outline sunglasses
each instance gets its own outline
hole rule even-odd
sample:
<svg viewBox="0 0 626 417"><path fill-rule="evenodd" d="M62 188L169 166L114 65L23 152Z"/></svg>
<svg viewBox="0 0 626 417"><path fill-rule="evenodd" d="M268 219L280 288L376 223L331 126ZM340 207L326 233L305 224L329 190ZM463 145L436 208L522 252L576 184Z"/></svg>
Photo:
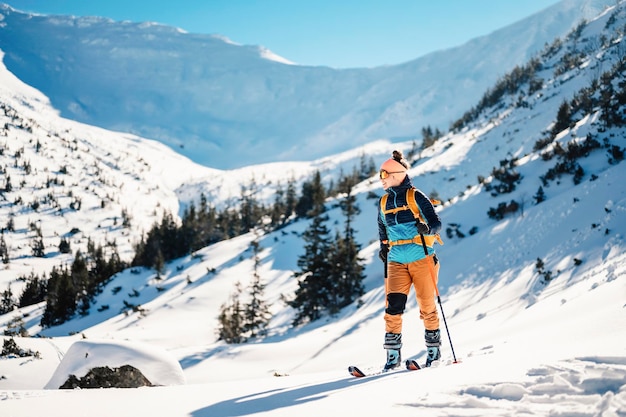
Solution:
<svg viewBox="0 0 626 417"><path fill-rule="evenodd" d="M379 172L379 175L380 179L384 179L388 178L391 174L400 173L404 173L404 171L401 171L389 172L383 169L382 168Z"/></svg>

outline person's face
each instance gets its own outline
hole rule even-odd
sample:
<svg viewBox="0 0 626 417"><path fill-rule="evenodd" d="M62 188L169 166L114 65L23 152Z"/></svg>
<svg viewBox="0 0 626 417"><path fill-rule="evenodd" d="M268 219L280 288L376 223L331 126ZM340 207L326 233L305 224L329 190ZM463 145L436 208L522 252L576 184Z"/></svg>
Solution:
<svg viewBox="0 0 626 417"><path fill-rule="evenodd" d="M406 176L406 172L404 171L389 172L385 170L380 170L379 175L382 185L384 190L386 190L390 187L394 187L400 185Z"/></svg>

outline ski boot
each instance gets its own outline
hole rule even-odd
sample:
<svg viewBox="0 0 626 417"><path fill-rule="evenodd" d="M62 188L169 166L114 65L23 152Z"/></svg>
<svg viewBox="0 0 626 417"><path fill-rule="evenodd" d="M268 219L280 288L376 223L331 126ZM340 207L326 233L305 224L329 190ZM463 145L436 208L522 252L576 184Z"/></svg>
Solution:
<svg viewBox="0 0 626 417"><path fill-rule="evenodd" d="M427 350L427 356L425 366L430 367L434 361L438 361L440 358L440 348L441 344L440 337L440 333L439 329L434 330L425 330L425 339Z"/></svg>
<svg viewBox="0 0 626 417"><path fill-rule="evenodd" d="M385 333L385 340L384 347L386 350L387 358L384 366L383 371L384 372L394 369L400 366L401 362L401 349L402 345L401 340L401 334L389 333Z"/></svg>

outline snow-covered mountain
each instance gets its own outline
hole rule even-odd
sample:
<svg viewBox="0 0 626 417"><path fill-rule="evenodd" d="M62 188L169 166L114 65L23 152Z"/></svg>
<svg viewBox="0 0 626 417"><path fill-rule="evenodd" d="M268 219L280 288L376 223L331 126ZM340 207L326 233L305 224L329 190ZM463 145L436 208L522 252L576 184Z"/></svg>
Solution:
<svg viewBox="0 0 626 417"><path fill-rule="evenodd" d="M0 48L5 52L4 65L20 79L43 92L64 117L114 130L129 132L161 141L198 163L224 169L277 161L310 160L345 151L380 138L404 140L418 136L422 127L431 126L444 130L480 97L487 87L515 66L524 62L555 37L562 36L581 20L591 18L614 0L565 0L515 24L455 48L430 54L397 66L340 70L286 64L261 47L236 45L221 37L186 33L179 29L152 23L115 22L108 19L33 15L19 12L6 5L0 6Z"/></svg>
<svg viewBox="0 0 626 417"><path fill-rule="evenodd" d="M114 243L123 259L132 259L133 247L152 225L168 212L178 217L189 203L198 203L201 193L218 209L238 203L242 186L255 181L259 187L258 199L268 202L273 199L276 188L292 180L298 185L319 170L328 184L340 171L351 172L364 154L381 162L388 152L389 142L377 141L347 152L309 162L285 162L243 167L235 170L223 171L199 165L158 142L128 134L110 131L61 118L51 106L48 98L20 81L4 67L0 65L0 138L5 138L1 143L0 206L1 227L14 260L4 273L4 278L11 280L35 270L44 271L69 260L77 249L85 250L89 239L98 244ZM32 246L37 227L41 230L46 258L32 258ZM64 255L57 252L61 238L70 239L72 254ZM15 232L7 230L10 221ZM20 285L12 289L19 293Z"/></svg>
<svg viewBox="0 0 626 417"><path fill-rule="evenodd" d="M626 95L624 32L626 3L622 2L561 39L548 42L535 65L524 64L524 71L506 76L504 84L491 86L481 105L468 110L458 128L416 155L410 174L416 186L445 201L438 211L444 223L444 246L436 248L441 262L440 289L450 337L444 338L444 366L453 360L452 346L462 363L428 370L355 380L346 375L347 364L375 369L382 364L384 298L375 220L380 187L375 177L358 184L354 190L361 213L353 222L365 261L365 295L337 315L295 328L290 324L295 314L282 300L298 287L292 275L303 250L301 235L309 223L302 219L272 233L252 232L205 248L167 264L159 278L154 270L137 268L118 273L95 299L89 313L52 328L40 328L43 302L0 316L0 327L6 329L19 323L32 337L14 337L21 347L38 351L42 358L0 358L0 413L13 416L52 415L135 415L139 412L156 416L333 415L351 412L375 416L392 410L396 416L433 415L593 415L609 417L626 415L626 278L626 192L625 179ZM414 141L379 141L311 163L277 163L224 171L198 166L154 142L126 134L111 132L59 118L44 96L2 69L0 126L4 126L0 162L4 182L8 174L14 187L9 191L0 182L2 216L12 213L20 227L4 235L14 255L0 273L0 289L10 284L18 292L14 269L42 271L23 247L32 221L59 233L77 223L87 232L119 240L158 218L163 209L175 210L208 189L216 202L233 196L219 194L219 183L245 184L253 174L270 188L285 176L305 177L317 167L329 178L365 154L379 161L397 147L408 153ZM43 390L47 383L68 373L84 371L97 351L113 363L121 358L105 345L117 342L136 347L136 356L123 359L148 366L146 344L179 363L187 384L129 390ZM265 295L273 313L268 336L239 346L216 342L217 315L239 280L245 287L254 274L253 241L260 245L258 273L266 284ZM424 357L422 325L413 299L405 316L404 355L420 359ZM128 228L115 227L109 220L125 207L143 221ZM328 201L329 227L342 227L342 216L334 201ZM95 348L74 355L69 347L86 338ZM58 178L63 184L52 182L48 193L43 192L48 178ZM55 265L62 257L50 252L47 262ZM77 198L84 203L78 211L68 205ZM129 312L128 301L143 308ZM151 368L158 381L170 381ZM36 210L31 196L42 196ZM50 247L59 238L49 231ZM57 368L66 352L68 362Z"/></svg>

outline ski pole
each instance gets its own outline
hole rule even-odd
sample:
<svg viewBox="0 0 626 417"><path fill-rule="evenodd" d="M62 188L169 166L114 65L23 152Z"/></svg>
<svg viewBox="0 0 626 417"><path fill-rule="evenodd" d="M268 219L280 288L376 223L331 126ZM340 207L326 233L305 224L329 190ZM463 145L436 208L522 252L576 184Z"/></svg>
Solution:
<svg viewBox="0 0 626 417"><path fill-rule="evenodd" d="M387 302L388 302L387 298L388 290L388 262L386 259L384 262L384 279L385 299L385 305L386 309L388 307Z"/></svg>
<svg viewBox="0 0 626 417"><path fill-rule="evenodd" d="M457 361L450 334L446 320L439 292L437 283L435 278L434 263L434 257L432 262L430 262L426 259L428 264L431 276L435 289L435 291L440 308L442 316L451 348L455 364ZM423 249L427 259L428 257L428 252L424 237L422 233L420 233L421 240Z"/></svg>

